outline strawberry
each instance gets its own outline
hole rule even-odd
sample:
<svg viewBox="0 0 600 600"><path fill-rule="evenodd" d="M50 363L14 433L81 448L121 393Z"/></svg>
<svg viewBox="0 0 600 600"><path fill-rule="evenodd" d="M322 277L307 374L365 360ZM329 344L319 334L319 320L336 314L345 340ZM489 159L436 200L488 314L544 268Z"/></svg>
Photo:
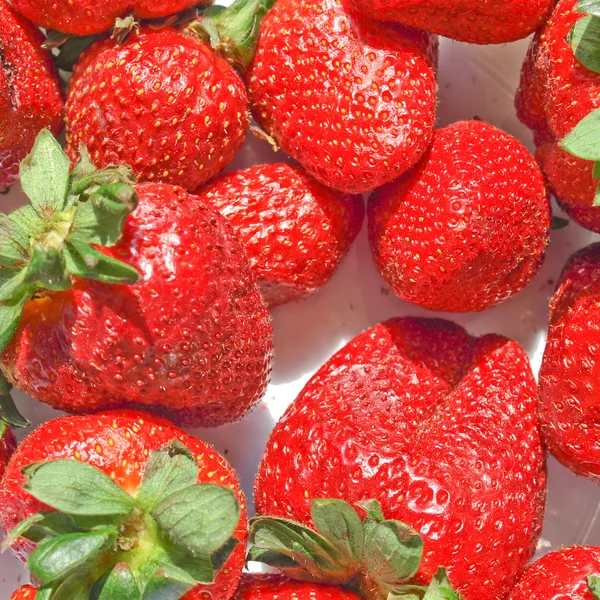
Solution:
<svg viewBox="0 0 600 600"><path fill-rule="evenodd" d="M129 36L124 43L111 39L100 41L84 52L75 66L69 88L66 106L67 154L75 161L81 143L86 146L95 163L101 167L121 163L130 164L140 180L178 185L193 193L220 172L233 158L243 144L248 126L248 101L243 82L233 68L202 39L207 35L202 26L230 27L219 42L237 59L242 60L241 52L252 52L245 47L258 27L258 19L274 0L238 0L231 8L212 19L205 15L202 22L183 30L167 27L156 30L146 26ZM240 16L249 19L240 26L236 19ZM233 48L236 43L243 48L239 52Z"/></svg>
<svg viewBox="0 0 600 600"><path fill-rule="evenodd" d="M430 142L435 118L436 92L437 39L427 34L392 25L380 24L357 15L338 0L279 0L264 20L257 51L247 76L253 113L261 126L279 146L325 185L349 193L366 192L396 178L418 161Z"/></svg>
<svg viewBox="0 0 600 600"><path fill-rule="evenodd" d="M596 333L600 323L598 304L600 300L600 244L594 244L574 254L565 267L550 305L550 325L539 378L540 384L540 400L539 411L542 428L549 449L559 461L577 473L600 481L600 436L597 432L596 422L600 404L598 397L598 379L600 375L600 361L596 357Z"/></svg>
<svg viewBox="0 0 600 600"><path fill-rule="evenodd" d="M291 580L283 575L243 574L234 598L236 600L360 600L360 596L354 593L341 588L332 586Z"/></svg>
<svg viewBox="0 0 600 600"><path fill-rule="evenodd" d="M117 19L122 18L134 11L141 19L154 19L172 15L199 4L211 4L210 0L134 0L113 0L101 3L91 0L11 0L16 10L31 21L44 28L80 36L103 33L114 27Z"/></svg>
<svg viewBox="0 0 600 600"><path fill-rule="evenodd" d="M500 44L526 38L545 22L553 7L554 0L508 0L501 2L490 0L483 0L475 4L469 0L349 0L350 5L368 17L383 21L396 21L406 25L429 31L455 40L477 44Z"/></svg>
<svg viewBox="0 0 600 600"><path fill-rule="evenodd" d="M5 467L16 447L16 440L12 431L4 423L0 422L0 481L2 478Z"/></svg>
<svg viewBox="0 0 600 600"><path fill-rule="evenodd" d="M547 554L528 568L510 594L507 600L556 600L560 599L579 600L600 600L600 548L588 546L566 548Z"/></svg>
<svg viewBox="0 0 600 600"><path fill-rule="evenodd" d="M135 189L121 182L87 188L92 183L123 173L122 166L97 172L85 156L69 177L69 160L50 134L40 136L32 155L21 169L22 185L33 203L4 218L4 238L0 237L0 258L4 283L0 291L0 316L3 326L0 332L0 347L4 350L1 366L8 380L25 392L57 408L76 413L139 405L186 422L211 426L238 419L258 402L267 384L273 339L268 313L241 244L234 237L227 221L180 188L161 184L140 184ZM89 243L107 246L100 251ZM48 182L47 172L55 178Z"/></svg>
<svg viewBox="0 0 600 600"><path fill-rule="evenodd" d="M30 585L25 585L16 590L10 598L10 600L34 600L36 597L37 589Z"/></svg>
<svg viewBox="0 0 600 600"><path fill-rule="evenodd" d="M393 291L402 299L433 310L462 312L482 310L503 301L526 286L542 265L549 238L551 211L543 176L533 157L520 142L492 126L478 121L463 121L437 130L430 148L416 167L394 182L374 192L368 205L369 237L376 266Z"/></svg>
<svg viewBox="0 0 600 600"><path fill-rule="evenodd" d="M316 181L301 168L281 163L260 165L222 176L201 192L200 197L207 205L227 217L246 249L250 262L267 303L272 307L310 295L328 282L360 231L364 216L364 205L361 197L348 195L328 189Z"/></svg>
<svg viewBox="0 0 600 600"><path fill-rule="evenodd" d="M446 566L452 582L467 600L488 600L506 595L534 552L541 529L544 507L546 474L536 410L537 388L525 351L515 342L494 334L475 339L459 326L439 319L396 318L373 327L352 340L315 374L276 426L267 445L256 480L255 495L258 514L296 520L308 526L314 525L310 503L317 498L338 498L354 504L373 499L380 501L385 517L405 522L423 535L424 558L417 572L416 582L428 582L440 566Z"/></svg>
<svg viewBox="0 0 600 600"><path fill-rule="evenodd" d="M20 161L29 153L40 130L48 127L56 135L62 130L63 100L61 85L49 54L40 48L44 38L40 32L18 15L4 0L0 0L0 55L3 59L0 74L0 189L12 186L18 179L18 169Z"/></svg>
<svg viewBox="0 0 600 600"><path fill-rule="evenodd" d="M18 557L27 560L29 568L48 598L115 598L140 599L144 589L150 598L150 588L165 593L159 597L199 600L208 594L216 600L227 600L233 595L244 564L247 529L245 503L234 472L226 460L205 443L185 433L164 419L133 411L113 411L92 416L62 417L43 424L25 439L10 461L0 489L1 525Z"/></svg>

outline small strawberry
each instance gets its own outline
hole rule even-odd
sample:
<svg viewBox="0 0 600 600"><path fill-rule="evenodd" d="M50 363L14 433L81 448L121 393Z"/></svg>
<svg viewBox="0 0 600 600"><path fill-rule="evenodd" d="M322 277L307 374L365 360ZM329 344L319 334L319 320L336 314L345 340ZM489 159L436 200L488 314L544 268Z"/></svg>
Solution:
<svg viewBox="0 0 600 600"><path fill-rule="evenodd" d="M574 254L565 267L550 306L550 325L539 378L540 384L540 398L539 411L542 428L549 449L560 462L577 473L600 481L600 435L597 431L597 416L600 409L599 390L600 360L597 356L597 332L600 327L600 244L594 244Z"/></svg>
<svg viewBox="0 0 600 600"><path fill-rule="evenodd" d="M245 248L266 301L272 307L310 295L328 282L360 231L364 216L364 205L361 197L343 194L324 187L300 168L281 163L260 165L222 176L201 192L200 197L207 205L227 217Z"/></svg>
<svg viewBox="0 0 600 600"><path fill-rule="evenodd" d="M0 0L0 54L2 66L0 70L0 189L12 186L18 179L18 169L20 161L29 153L40 130L48 127L55 135L61 131L63 124L63 97L61 85L49 54L40 48L44 38L40 32L18 15L4 0Z"/></svg>
<svg viewBox="0 0 600 600"><path fill-rule="evenodd" d="M508 597L508 600L600 600L600 548L588 546L566 548L547 554L530 566L524 573Z"/></svg>
<svg viewBox="0 0 600 600"><path fill-rule="evenodd" d="M325 185L349 193L366 192L396 178L418 161L430 142L435 119L437 84L436 79L437 39L427 34L392 25L376 23L352 12L340 0L279 0L264 20L256 56L247 76L253 112L263 129L272 136L278 145Z"/></svg>
<svg viewBox="0 0 600 600"><path fill-rule="evenodd" d="M377 268L395 293L402 299L433 310L462 312L479 311L504 301L527 285L542 265L549 239L551 211L543 176L533 157L520 142L492 126L478 121L464 121L437 130L430 148L416 167L394 182L374 192L368 206L370 243Z"/></svg>
<svg viewBox="0 0 600 600"><path fill-rule="evenodd" d="M36 597L37 589L30 585L25 585L16 590L10 598L10 600L34 600Z"/></svg>
<svg viewBox="0 0 600 600"><path fill-rule="evenodd" d="M9 382L32 396L66 412L91 412L109 408L141 406L186 422L211 426L239 419L258 402L267 384L272 348L272 334L269 315L240 242L234 236L226 220L180 188L161 184L141 184L134 189L123 182L107 183L111 178L128 180L123 166L96 172L85 155L70 176L69 161L57 142L45 131L21 169L21 182L32 203L4 217L0 246L1 277L0 298L2 369Z"/></svg>
<svg viewBox="0 0 600 600"><path fill-rule="evenodd" d="M238 0L233 6L211 18L210 14L184 30L167 27L157 30L146 26L129 36L124 43L111 39L100 41L84 52L74 69L66 103L67 154L75 161L81 143L86 146L95 163L100 167L121 163L130 164L141 181L159 182L178 185L192 193L216 175L232 160L244 141L248 127L248 101L243 82L227 61L202 40L208 36L203 27L224 33L211 41L233 60L248 61L262 16L274 0Z"/></svg>
<svg viewBox="0 0 600 600"><path fill-rule="evenodd" d="M467 600L488 600L506 595L533 554L540 533L544 508L546 474L536 410L537 388L526 353L517 343L493 334L474 339L457 324L435 319L397 318L378 325L356 337L325 364L309 382L273 430L259 469L255 491L257 514L296 520L306 525L315 526L310 503L317 498L339 498L353 505L372 498L380 502L386 518L401 520L423 536L424 554L415 582L428 583L441 565L447 567L450 579Z"/></svg>
<svg viewBox="0 0 600 600"><path fill-rule="evenodd" d="M139 600L143 597L201 599L208 595L215 600L228 600L234 593L244 564L247 529L245 505L234 471L225 460L208 445L176 428L166 420L135 411L115 411L91 416L58 418L39 427L22 443L10 461L0 488L0 522L16 554L27 563L45 598L86 598Z"/></svg>
<svg viewBox="0 0 600 600"><path fill-rule="evenodd" d="M172 15L199 4L210 4L212 0L110 0L110 2L99 2L92 0L11 0L16 10L31 21L44 28L80 36L102 33L114 27L117 20L126 16L133 12L142 19L154 19Z"/></svg>

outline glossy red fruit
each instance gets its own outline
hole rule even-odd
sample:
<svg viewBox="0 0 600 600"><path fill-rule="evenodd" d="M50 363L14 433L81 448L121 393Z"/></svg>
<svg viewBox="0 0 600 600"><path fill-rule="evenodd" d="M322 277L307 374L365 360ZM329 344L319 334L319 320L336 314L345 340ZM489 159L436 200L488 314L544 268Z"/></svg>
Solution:
<svg viewBox="0 0 600 600"><path fill-rule="evenodd" d="M108 2L99 2L92 0L11 0L15 8L29 20L44 28L58 31L74 35L86 35L97 34L107 31L115 26L115 21L133 12L141 19L153 19L168 16L182 11L198 4L211 4L210 0L112 0Z"/></svg>
<svg viewBox="0 0 600 600"><path fill-rule="evenodd" d="M590 592L586 579L590 575L600 576L600 548L588 546L566 548L547 554L530 566L508 596L508 600L593 600L597 597Z"/></svg>
<svg viewBox="0 0 600 600"><path fill-rule="evenodd" d="M502 2L491 0L481 0L474 4L471 0L350 0L349 4L362 12L365 16L383 21L397 21L406 25L422 29L460 41L478 44L496 44L509 42L524 38L534 32L548 17L554 4L554 0L506 0Z"/></svg>
<svg viewBox="0 0 600 600"><path fill-rule="evenodd" d="M435 119L437 39L425 33L373 22L348 10L340 0L279 0L263 22L257 53L248 75L251 103L255 117L281 148L299 162L324 185L350 193L366 192L394 179L418 161L430 141Z"/></svg>
<svg viewBox="0 0 600 600"><path fill-rule="evenodd" d="M341 498L352 504L369 498L380 501L385 518L401 520L422 533L425 554L416 578L427 583L441 565L447 567L451 582L469 600L486 600L505 596L533 554L540 533L544 509L546 473L536 410L537 388L526 353L518 344L495 334L473 339L463 328L448 321L400 317L375 326L355 338L324 365L308 383L273 431L260 466L255 489L257 513L293 519L311 525L310 504L314 498Z"/></svg>
<svg viewBox="0 0 600 600"><path fill-rule="evenodd" d="M199 196L209 206L227 217L245 248L266 301L272 307L309 296L327 283L350 248L361 228L364 216L364 205L361 197L344 194L328 189L316 181L301 168L281 163L260 165L222 176L202 191Z"/></svg>
<svg viewBox="0 0 600 600"><path fill-rule="evenodd" d="M149 455L171 441L178 440L195 455L199 470L198 483L212 483L229 488L235 493L242 508L242 514L235 537L241 542L235 549L213 584L198 586L184 596L185 600L200 600L208 597L214 600L227 600L234 595L245 560L245 543L247 535L247 522L244 498L234 471L224 458L208 445L172 425L169 421L136 411L114 411L91 416L63 417L47 422L30 434L23 442L11 460L0 488L0 524L5 534L29 515L49 509L23 489L22 468L33 463L64 459L80 460L98 468L129 493L134 493L141 483ZM12 548L23 561L35 546L20 537Z"/></svg>
<svg viewBox="0 0 600 600"><path fill-rule="evenodd" d="M262 398L270 370L272 335L269 315L240 242L233 235L227 221L180 188L159 184L138 184L139 206L126 222L122 238L116 246L102 251L136 267L143 277L136 286L116 286L87 279L76 279L71 290L45 293L27 302L17 331L3 355L2 368L8 379L18 388L56 408L77 414L119 407L141 406L181 422L214 426L239 419Z"/></svg>
<svg viewBox="0 0 600 600"><path fill-rule="evenodd" d="M550 306L550 326L540 374L540 419L548 447L558 460L577 473L600 481L600 436L596 430L596 420L600 405L598 395L600 371L600 360L597 356L597 332L600 327L600 245L594 244L574 254L565 267Z"/></svg>
<svg viewBox="0 0 600 600"><path fill-rule="evenodd" d="M30 585L22 586L15 591L10 598L10 600L35 600L37 592L37 588Z"/></svg>
<svg viewBox="0 0 600 600"><path fill-rule="evenodd" d="M398 180L376 191L370 198L368 209L370 243L377 268L395 293L402 299L433 310L462 312L479 311L504 301L527 285L542 265L549 239L551 211L543 176L534 158L520 142L492 126L478 121L463 121L436 131L432 145L418 165Z"/></svg>
<svg viewBox="0 0 600 600"><path fill-rule="evenodd" d="M13 432L7 427L0 422L0 480L1 480L6 466L17 445Z"/></svg>
<svg viewBox="0 0 600 600"><path fill-rule="evenodd" d="M2 58L2 67L0 73L0 189L9 187L18 181L19 162L29 153L40 130L47 128L57 135L63 127L63 96L59 79L49 54L41 48L43 37L40 32L16 13L4 0L0 0L0 20L2 24L0 31L0 54Z"/></svg>
<svg viewBox="0 0 600 600"><path fill-rule="evenodd" d="M248 101L243 82L228 63L194 35L170 28L155 30L143 27L140 32L130 35L124 43L109 39L97 43L84 53L75 67L69 88L66 107L67 151L73 161L78 155L80 144L84 143L97 167L123 163L131 165L140 181L160 182L178 185L192 193L216 175L232 160L244 141L248 125Z"/></svg>
<svg viewBox="0 0 600 600"><path fill-rule="evenodd" d="M234 598L236 600L359 600L361 596L340 588L332 586L307 582L295 581L281 575L251 574L243 574Z"/></svg>

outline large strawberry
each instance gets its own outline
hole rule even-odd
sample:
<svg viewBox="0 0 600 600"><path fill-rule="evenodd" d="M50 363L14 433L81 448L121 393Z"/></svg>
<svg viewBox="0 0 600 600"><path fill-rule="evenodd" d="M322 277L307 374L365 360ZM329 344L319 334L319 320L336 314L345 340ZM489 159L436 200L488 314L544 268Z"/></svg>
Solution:
<svg viewBox="0 0 600 600"><path fill-rule="evenodd" d="M166 27L158 30L145 26L122 42L111 38L98 42L85 52L75 66L68 93L66 109L67 152L73 161L82 142L99 167L120 163L130 164L140 180L173 184L193 192L218 173L232 160L244 141L248 125L248 101L243 82L227 61L203 40L209 35L204 28L214 31L213 43L232 60L248 61L257 35L260 18L274 0L238 0L233 6L211 18L209 14L185 30Z"/></svg>
<svg viewBox="0 0 600 600"><path fill-rule="evenodd" d="M0 239L0 257L2 284L0 298L2 369L9 381L32 396L68 412L90 412L108 408L138 405L189 423L216 425L238 419L257 403L265 388L270 367L272 344L269 316L240 241L235 239L226 220L180 188L161 184L141 184L134 189L123 183L100 184L107 178L122 176L123 168L94 171L90 162L82 159L71 176L67 157L50 134L41 135L33 152L21 169L22 184L32 203L3 218L3 235Z"/></svg>
<svg viewBox="0 0 600 600"><path fill-rule="evenodd" d="M431 146L417 166L396 181L377 190L371 197L368 208L370 242L376 266L393 291L402 299L433 310L454 311L479 311L503 301L524 287L541 267L549 239L551 216L550 203L543 176L532 155L519 141L492 126L478 121L464 121L436 130Z"/></svg>
<svg viewBox="0 0 600 600"><path fill-rule="evenodd" d="M236 234L244 245L251 264L267 303L272 307L307 296L327 283L346 254L361 229L364 215L364 205L361 197L343 194L327 188L316 181L301 168L282 163L260 165L222 176L200 193L201 200L228 218Z"/></svg>
<svg viewBox="0 0 600 600"><path fill-rule="evenodd" d="M351 193L368 191L394 179L418 161L430 141L435 119L437 40L428 34L372 21L351 11L340 0L279 0L264 20L257 52L248 75L252 107L257 120L281 148L302 164L310 173L327 186Z"/></svg>
<svg viewBox="0 0 600 600"><path fill-rule="evenodd" d="M600 599L600 548L588 546L566 548L547 554L529 567L508 596L508 600L596 600Z"/></svg>
<svg viewBox="0 0 600 600"><path fill-rule="evenodd" d="M199 4L210 4L212 0L110 0L110 2L99 2L92 0L11 0L15 8L23 15L31 21L44 28L79 36L102 33L114 27L117 19L122 18L133 12L142 19L152 19L169 16Z"/></svg>
<svg viewBox="0 0 600 600"><path fill-rule="evenodd" d="M476 2L472 0L349 0L349 4L368 17L384 21L397 21L406 25L422 29L457 40L477 44L496 44L510 42L527 37L542 25L552 10L554 0L504 0L500 2L493 0L480 0Z"/></svg>
<svg viewBox="0 0 600 600"><path fill-rule="evenodd" d="M550 326L540 374L540 416L543 432L550 451L565 465L581 475L588 476L600 481L600 436L597 431L596 423L600 405L599 394L600 359L596 357L597 331L600 325L600 244L594 244L576 253L567 263L550 306Z"/></svg>
<svg viewBox="0 0 600 600"><path fill-rule="evenodd" d="M2 69L0 67L0 189L13 185L18 179L18 169L20 161L29 153L39 132L44 128L49 128L57 135L62 128L63 100L61 85L49 54L40 48L44 38L40 32L18 15L4 0L0 0L0 53Z"/></svg>
<svg viewBox="0 0 600 600"><path fill-rule="evenodd" d="M140 600L143 590L150 597L199 599L209 596L217 600L227 600L234 594L244 562L247 531L245 504L234 472L224 458L203 442L183 432L164 419L133 411L115 411L91 416L58 418L39 427L22 443L10 462L0 489L0 523L18 557L27 560L29 568L48 598L87 598Z"/></svg>
<svg viewBox="0 0 600 600"><path fill-rule="evenodd" d="M36 597L37 589L30 585L22 586L15 591L10 598L10 600L34 600Z"/></svg>
<svg viewBox="0 0 600 600"><path fill-rule="evenodd" d="M400 317L378 325L356 337L323 366L308 383L273 431L260 466L255 492L258 513L312 524L311 501L318 498L341 498L352 504L371 499L380 501L385 517L402 521L420 532L424 541L424 556L416 581L428 582L440 566L447 566L450 579L467 600L486 600L504 597L533 554L541 528L545 494L544 454L536 413L537 388L525 351L516 343L495 334L473 339L463 328L448 321Z"/></svg>

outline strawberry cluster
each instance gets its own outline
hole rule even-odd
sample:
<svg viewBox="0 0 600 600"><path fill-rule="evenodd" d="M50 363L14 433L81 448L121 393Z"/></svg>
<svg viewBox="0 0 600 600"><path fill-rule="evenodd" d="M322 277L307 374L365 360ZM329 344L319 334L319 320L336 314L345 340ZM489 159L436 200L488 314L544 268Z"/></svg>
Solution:
<svg viewBox="0 0 600 600"><path fill-rule="evenodd" d="M600 547L578 546L555 552L530 565L543 525L547 488L546 449L576 474L600 481L600 353L600 245L592 245L570 257L550 306L550 326L538 384L524 348L500 334L476 337L449 320L397 316L354 337L313 375L272 431L255 479L256 518L250 519L235 471L223 455L179 426L217 427L241 419L261 401L269 381L274 354L270 309L314 294L331 280L362 229L366 215L370 251L380 276L400 299L432 311L478 312L505 301L529 284L543 264L553 224L550 191L575 222L600 233L600 150L600 0L331 0L236 0L227 8L196 0L93 1L87 0L0 0L0 188L20 185L29 202L0 218L0 523L3 545L27 565L33 582L14 592L12 600L504 600L600 599ZM534 33L515 101L519 118L535 132L536 155L508 133L477 119L437 128L439 35L474 44L498 44L525 38ZM18 445L13 430L29 426L10 396L12 387L68 414L42 424ZM243 147L249 130L292 159L222 174ZM247 563L263 563L275 573L241 573Z"/></svg>

